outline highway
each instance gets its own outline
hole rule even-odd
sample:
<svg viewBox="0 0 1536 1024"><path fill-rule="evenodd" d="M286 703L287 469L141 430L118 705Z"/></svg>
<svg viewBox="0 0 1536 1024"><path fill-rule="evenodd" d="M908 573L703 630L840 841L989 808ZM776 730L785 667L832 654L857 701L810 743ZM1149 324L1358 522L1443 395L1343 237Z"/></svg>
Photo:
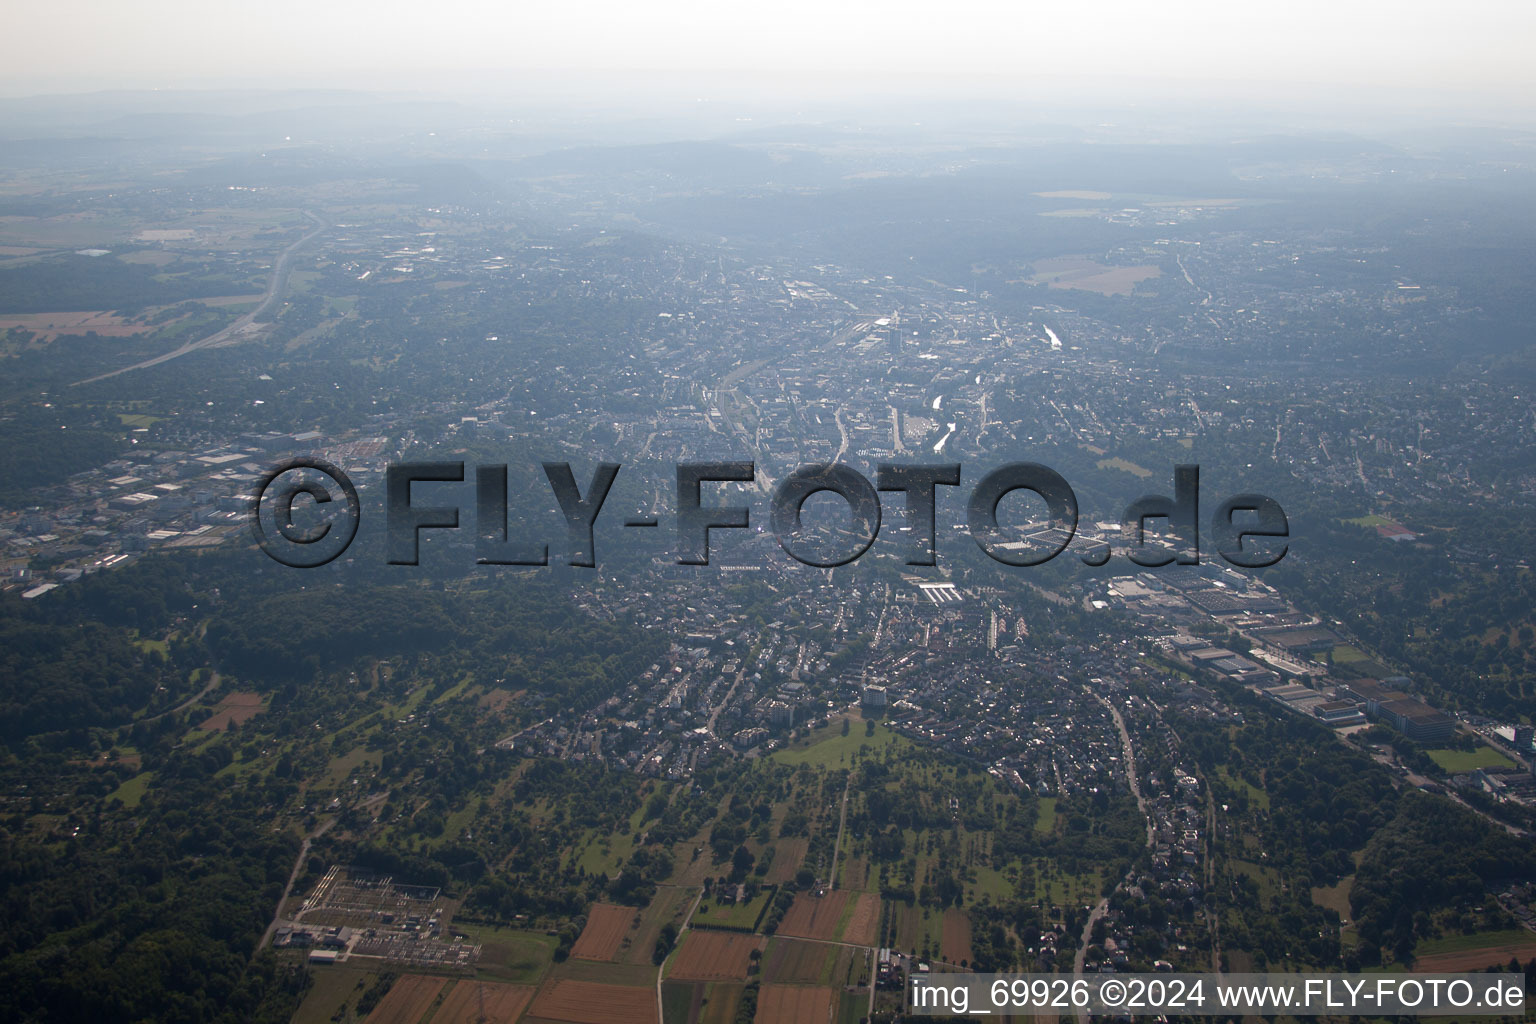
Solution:
<svg viewBox="0 0 1536 1024"><path fill-rule="evenodd" d="M74 386L86 384L157 365L198 350L237 343L255 321L264 316L282 300L294 255L300 248L326 230L330 225L311 211L306 210L304 215L316 224L315 228L287 247L279 256L274 265L267 289L257 307L222 329L201 339L188 342L174 350L138 363L76 382Z"/></svg>

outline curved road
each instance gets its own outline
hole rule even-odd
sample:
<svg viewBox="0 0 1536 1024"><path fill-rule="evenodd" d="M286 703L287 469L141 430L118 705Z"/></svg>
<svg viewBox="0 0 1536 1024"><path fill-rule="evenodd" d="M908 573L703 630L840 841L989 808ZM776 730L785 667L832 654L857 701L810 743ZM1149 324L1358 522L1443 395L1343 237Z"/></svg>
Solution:
<svg viewBox="0 0 1536 1024"><path fill-rule="evenodd" d="M304 215L315 223L316 227L286 248L275 262L266 292L257 307L222 329L199 340L188 342L175 350L123 368L75 382L75 386L94 382L136 370L151 367L197 350L229 344L239 339L238 335L259 318L265 315L280 301L285 290L294 255L300 248L331 226L311 211L305 210Z"/></svg>
<svg viewBox="0 0 1536 1024"><path fill-rule="evenodd" d="M219 687L222 681L220 674L216 671L211 671L208 683L200 691L174 707L142 719L144 722L155 721L188 708L192 706Z"/></svg>

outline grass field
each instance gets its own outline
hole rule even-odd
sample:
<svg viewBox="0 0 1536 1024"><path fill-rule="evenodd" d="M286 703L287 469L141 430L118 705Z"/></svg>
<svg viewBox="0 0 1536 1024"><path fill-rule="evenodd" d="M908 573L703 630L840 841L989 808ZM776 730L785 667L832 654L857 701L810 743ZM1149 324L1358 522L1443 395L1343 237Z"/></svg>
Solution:
<svg viewBox="0 0 1536 1024"><path fill-rule="evenodd" d="M1333 909L1344 922L1352 919L1349 902L1349 893L1354 881L1354 875L1349 875L1333 886L1315 887L1311 890L1311 898L1316 905Z"/></svg>
<svg viewBox="0 0 1536 1024"><path fill-rule="evenodd" d="M1043 797L1038 800L1038 815L1035 827L1036 832L1040 834L1049 834L1055 830L1057 819L1058 797Z"/></svg>
<svg viewBox="0 0 1536 1024"><path fill-rule="evenodd" d="M839 888L855 890L865 890L870 888L869 881L869 861L862 857L845 855L839 864L839 876L837 883Z"/></svg>
<svg viewBox="0 0 1536 1024"><path fill-rule="evenodd" d="M1135 463L1119 457L1100 459L1095 465L1100 469L1113 469L1128 473L1140 479L1146 479L1153 475L1151 471Z"/></svg>
<svg viewBox="0 0 1536 1024"><path fill-rule="evenodd" d="M1231 775L1223 765L1217 768L1216 773L1217 777L1230 788L1246 793L1251 807L1262 810L1267 811L1270 805L1267 792L1254 786L1245 780Z"/></svg>
<svg viewBox="0 0 1536 1024"><path fill-rule="evenodd" d="M633 830L624 830L611 835L602 835L593 830L591 837L580 850L576 863L589 874L615 876L633 853Z"/></svg>
<svg viewBox="0 0 1536 1024"><path fill-rule="evenodd" d="M1513 762L1503 754L1489 746L1484 745L1471 752L1447 749L1433 749L1425 752L1443 770L1451 774L1467 773L1479 768L1490 767L1513 767Z"/></svg>
<svg viewBox="0 0 1536 1024"><path fill-rule="evenodd" d="M689 888L662 885L658 887L657 893L642 912L639 926L629 933L626 944L621 947L618 957L620 962L651 967L651 958L662 927L670 921L681 929L686 914L696 893Z"/></svg>
<svg viewBox="0 0 1536 1024"><path fill-rule="evenodd" d="M1392 521L1377 514L1370 514L1365 516L1342 520L1348 524L1368 528L1374 528L1380 526L1388 526L1397 525Z"/></svg>
<svg viewBox="0 0 1536 1024"><path fill-rule="evenodd" d="M1237 872L1251 878L1258 887L1259 898L1266 903L1279 893L1280 881L1279 872L1274 868L1246 861L1233 859L1230 864Z"/></svg>
<svg viewBox="0 0 1536 1024"><path fill-rule="evenodd" d="M839 985L857 982L864 972L865 954L854 949L801 940L775 937L771 942L763 959L763 977L766 982L778 984L806 984Z"/></svg>
<svg viewBox="0 0 1536 1024"><path fill-rule="evenodd" d="M792 767L805 764L815 767L834 769L850 767L854 755L860 754L873 755L887 750L896 751L910 743L880 723L876 724L873 736L866 736L864 723L854 716L847 736L840 735L840 725L836 719L825 729L814 731L810 736L772 755L773 760Z"/></svg>
<svg viewBox="0 0 1536 1024"><path fill-rule="evenodd" d="M867 996L858 992L842 992L840 996L836 1011L835 1021L839 1024L859 1024L865 1017L868 1011L869 1001Z"/></svg>
<svg viewBox="0 0 1536 1024"><path fill-rule="evenodd" d="M726 928L753 929L772 895L772 890L765 888L754 897L740 904L727 903L718 905L711 897L700 902L694 921L700 925Z"/></svg>
<svg viewBox="0 0 1536 1024"><path fill-rule="evenodd" d="M1340 665L1350 664L1370 660L1366 654L1347 644L1339 644L1334 647L1331 653L1332 663Z"/></svg>
<svg viewBox="0 0 1536 1024"><path fill-rule="evenodd" d="M465 924L456 921L453 927L468 934L471 941L483 945L479 969L480 975L500 981L520 983L536 983L542 979L550 966L557 939L539 932L483 925Z"/></svg>
<svg viewBox="0 0 1536 1024"><path fill-rule="evenodd" d="M733 1024L737 1008L741 1000L745 986L733 983L716 982L706 985L702 1004L696 1024Z"/></svg>
<svg viewBox="0 0 1536 1024"><path fill-rule="evenodd" d="M355 1007L357 999L375 982L377 975L371 971L336 964L324 970L311 971L311 984L292 1020L292 1024L323 1024L352 1015L344 1012L343 1007Z"/></svg>
<svg viewBox="0 0 1536 1024"><path fill-rule="evenodd" d="M692 983L669 980L662 983L661 991L662 1024L689 1024L694 1018L694 1004L702 1000L704 985Z"/></svg>
<svg viewBox="0 0 1536 1024"><path fill-rule="evenodd" d="M120 799L125 807L137 807L146 793L154 775L153 771L142 772L123 782L107 799Z"/></svg>
<svg viewBox="0 0 1536 1024"><path fill-rule="evenodd" d="M805 858L809 841L805 838L779 838L772 844L777 851L764 879L767 884L780 884L792 880Z"/></svg>
<svg viewBox="0 0 1536 1024"><path fill-rule="evenodd" d="M903 951L929 955L936 955L942 945L943 922L941 913L916 905L909 906L901 902L891 904L892 934L891 942L893 947Z"/></svg>

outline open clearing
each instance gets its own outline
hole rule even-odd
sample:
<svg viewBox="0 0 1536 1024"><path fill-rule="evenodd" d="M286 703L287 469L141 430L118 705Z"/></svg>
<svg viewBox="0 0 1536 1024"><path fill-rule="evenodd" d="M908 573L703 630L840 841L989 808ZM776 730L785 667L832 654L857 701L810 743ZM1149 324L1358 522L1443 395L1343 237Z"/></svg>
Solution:
<svg viewBox="0 0 1536 1024"><path fill-rule="evenodd" d="M228 695L215 707L213 715L199 725L199 729L206 731L223 731L228 729L231 724L242 724L263 711L263 700L260 694L249 692L237 692Z"/></svg>
<svg viewBox="0 0 1536 1024"><path fill-rule="evenodd" d="M103 337L127 337L144 333L152 328L143 324L135 324L108 311L61 311L0 316L0 331L16 328L37 334L37 341L50 341L61 335L81 335L91 332Z"/></svg>
<svg viewBox="0 0 1536 1024"><path fill-rule="evenodd" d="M529 1009L529 1018L578 1024L657 1024L656 990L652 987L623 986L565 979L560 979L540 992Z"/></svg>
<svg viewBox="0 0 1536 1024"><path fill-rule="evenodd" d="M1046 285L1051 288L1087 290L1104 295L1128 295L1142 281L1162 276L1160 268L1152 265L1117 267L1101 264L1084 256L1065 256L1032 261L1033 276L1026 282L1033 285Z"/></svg>
<svg viewBox="0 0 1536 1024"><path fill-rule="evenodd" d="M838 723L841 719L833 718L828 728L816 730L809 737L770 755L772 760L793 767L805 764L815 767L835 769L849 766L854 755L876 757L881 756L888 746L894 754L909 746L911 742L893 732L882 723L877 723L872 736L865 736L864 725L854 716L845 716L853 719L849 736L841 736Z"/></svg>
<svg viewBox="0 0 1536 1024"><path fill-rule="evenodd" d="M537 989L531 986L481 982L467 979L458 982L433 1017L433 1024L477 1024L481 1021L516 1021L533 997Z"/></svg>
<svg viewBox="0 0 1536 1024"><path fill-rule="evenodd" d="M480 973L504 982L535 983L542 979L551 962L556 940L541 931L523 930L486 925L455 922L455 927L468 934L471 941L483 945L479 969Z"/></svg>
<svg viewBox="0 0 1536 1024"><path fill-rule="evenodd" d="M605 961L613 960L639 913L636 908L596 903L589 912L585 928L572 948L570 955L574 958Z"/></svg>
<svg viewBox="0 0 1536 1024"><path fill-rule="evenodd" d="M1153 475L1151 471L1135 463L1120 457L1100 459L1095 465L1100 469L1113 469L1125 472L1142 479L1148 478Z"/></svg>
<svg viewBox="0 0 1536 1024"><path fill-rule="evenodd" d="M291 1024L325 1024L342 1018L365 990L376 982L377 976L375 972L341 964L322 970L310 971L311 983L291 1020Z"/></svg>
<svg viewBox="0 0 1536 1024"><path fill-rule="evenodd" d="M832 988L789 986L766 984L760 990L755 1019L756 1024L820 1024L830 1020L836 994Z"/></svg>
<svg viewBox="0 0 1536 1024"><path fill-rule="evenodd" d="M416 1024L432 1004L446 984L445 978L408 973L397 980L367 1018L368 1024Z"/></svg>
<svg viewBox="0 0 1536 1024"><path fill-rule="evenodd" d="M761 950L765 940L760 936L729 932L690 929L675 957L669 976L677 979L699 981L743 981L747 978L752 950Z"/></svg>

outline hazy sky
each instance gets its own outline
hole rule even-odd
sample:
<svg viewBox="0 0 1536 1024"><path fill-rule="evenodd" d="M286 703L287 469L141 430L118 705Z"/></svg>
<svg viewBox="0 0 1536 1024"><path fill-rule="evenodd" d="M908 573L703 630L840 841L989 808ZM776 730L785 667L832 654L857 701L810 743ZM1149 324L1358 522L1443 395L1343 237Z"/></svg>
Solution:
<svg viewBox="0 0 1536 1024"><path fill-rule="evenodd" d="M5 91L71 91L117 85L163 87L224 84L318 85L379 84L388 74L415 88L435 74L553 69L740 70L896 75L1108 76L1272 91L1285 84L1506 95L1517 105L1536 93L1536 63L1528 54L1536 38L1536 4L1515 0L1434 0L1200 0L1196 2L981 0L779 0L755 4L720 0L497 2L458 0L47 0L14 0L6 6Z"/></svg>

